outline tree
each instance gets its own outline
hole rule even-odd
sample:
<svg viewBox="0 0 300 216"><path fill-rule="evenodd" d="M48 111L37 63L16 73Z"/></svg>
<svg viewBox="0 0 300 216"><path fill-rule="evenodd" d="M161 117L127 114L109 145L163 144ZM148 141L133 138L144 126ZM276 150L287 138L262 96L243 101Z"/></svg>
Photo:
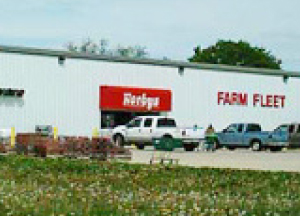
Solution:
<svg viewBox="0 0 300 216"><path fill-rule="evenodd" d="M133 46L127 46L119 45L115 48L111 48L110 49L108 40L104 39L100 39L99 43L92 42L94 41L90 39L86 39L79 44L76 44L72 42L69 42L66 46L67 49L72 52L87 53L104 55L115 56L127 57L138 58L144 58L148 56L148 52L146 51L146 47L137 45Z"/></svg>
<svg viewBox="0 0 300 216"><path fill-rule="evenodd" d="M236 42L229 40L228 41L224 40L219 40L216 44L205 49L201 49L200 45L194 48L194 55L188 60L191 62L196 62L216 64L221 64L237 66L243 66L259 68L281 69L280 65L282 63L280 59L275 59L277 58L264 48L258 47L253 47L247 42L241 40Z"/></svg>

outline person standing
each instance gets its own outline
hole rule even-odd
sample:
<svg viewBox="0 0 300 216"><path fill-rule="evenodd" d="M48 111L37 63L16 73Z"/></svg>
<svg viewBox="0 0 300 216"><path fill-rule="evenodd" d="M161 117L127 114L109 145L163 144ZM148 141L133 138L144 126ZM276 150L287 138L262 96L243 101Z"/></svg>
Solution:
<svg viewBox="0 0 300 216"><path fill-rule="evenodd" d="M215 149L216 138L215 131L211 123L206 130L205 133L206 150L208 151L209 150L214 151Z"/></svg>

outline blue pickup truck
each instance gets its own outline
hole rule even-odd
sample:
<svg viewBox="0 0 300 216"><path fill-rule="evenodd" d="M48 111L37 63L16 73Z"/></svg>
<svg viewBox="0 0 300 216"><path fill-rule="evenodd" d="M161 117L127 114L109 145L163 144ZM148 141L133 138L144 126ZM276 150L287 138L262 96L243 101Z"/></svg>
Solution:
<svg viewBox="0 0 300 216"><path fill-rule="evenodd" d="M260 124L250 123L234 123L236 124L231 124L225 129L221 132L217 133L217 139L216 143L217 147L226 147L231 150L241 147L250 148L254 151L259 151L265 149L269 149L272 151L279 151L283 148L288 146L288 134L287 129L284 125L277 127L274 131L270 132L262 132Z"/></svg>

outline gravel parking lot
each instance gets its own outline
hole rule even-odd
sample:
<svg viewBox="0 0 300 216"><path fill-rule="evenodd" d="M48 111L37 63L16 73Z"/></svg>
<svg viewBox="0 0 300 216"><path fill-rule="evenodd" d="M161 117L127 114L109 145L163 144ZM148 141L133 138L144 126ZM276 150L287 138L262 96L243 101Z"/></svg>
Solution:
<svg viewBox="0 0 300 216"><path fill-rule="evenodd" d="M198 167L216 167L227 168L250 169L259 170L282 171L289 171L300 172L300 150L287 150L280 152L268 152L270 151L253 152L247 149L245 149L230 151L225 149L221 149L214 152L197 151L191 152L186 152L182 149L177 149L171 153L171 157L174 158L179 159L179 164L184 165ZM149 164L151 158L154 152L153 148L148 147L144 150L140 150L132 149L132 163L142 163Z"/></svg>

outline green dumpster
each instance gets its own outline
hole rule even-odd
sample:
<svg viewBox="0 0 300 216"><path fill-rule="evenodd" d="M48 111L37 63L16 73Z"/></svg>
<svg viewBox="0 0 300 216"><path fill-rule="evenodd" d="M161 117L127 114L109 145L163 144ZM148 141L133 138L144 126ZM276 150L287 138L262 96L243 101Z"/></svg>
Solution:
<svg viewBox="0 0 300 216"><path fill-rule="evenodd" d="M169 151L173 151L174 148L182 148L182 140L178 138L164 137L160 138L154 138L153 140L153 144L154 148L158 150Z"/></svg>

